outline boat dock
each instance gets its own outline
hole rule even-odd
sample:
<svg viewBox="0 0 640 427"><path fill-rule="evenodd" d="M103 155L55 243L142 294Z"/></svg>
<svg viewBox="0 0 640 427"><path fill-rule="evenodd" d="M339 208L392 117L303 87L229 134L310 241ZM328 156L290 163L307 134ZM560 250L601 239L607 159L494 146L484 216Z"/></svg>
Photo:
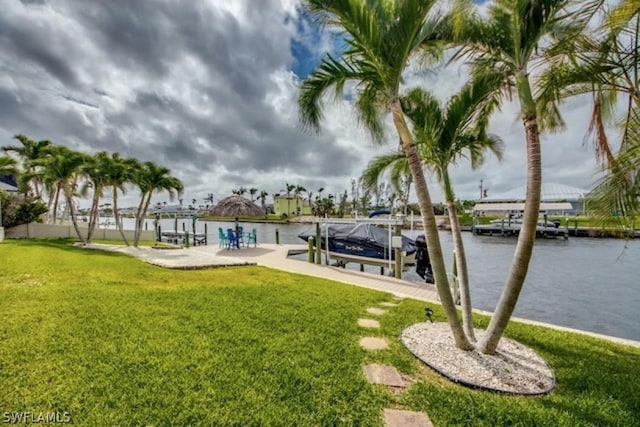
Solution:
<svg viewBox="0 0 640 427"><path fill-rule="evenodd" d="M187 231L165 231L160 233L160 242L170 243L187 247L192 246L207 245L207 235L204 233L191 233Z"/></svg>
<svg viewBox="0 0 640 427"><path fill-rule="evenodd" d="M509 223L506 221L501 221L503 222L483 225L476 225L471 228L474 235L487 235L491 236L495 235L502 236L517 236L519 235L522 223ZM547 238L554 238L561 237L568 240L569 234L568 230L557 227L551 223L548 225L538 225L536 228L536 237Z"/></svg>

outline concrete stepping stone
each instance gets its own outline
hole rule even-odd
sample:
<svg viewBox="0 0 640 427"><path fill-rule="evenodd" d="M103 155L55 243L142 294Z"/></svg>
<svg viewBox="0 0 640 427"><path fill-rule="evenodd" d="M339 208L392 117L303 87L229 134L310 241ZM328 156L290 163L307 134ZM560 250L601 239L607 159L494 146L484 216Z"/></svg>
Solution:
<svg viewBox="0 0 640 427"><path fill-rule="evenodd" d="M382 302L378 304L385 307L397 307L399 304L394 303L390 302Z"/></svg>
<svg viewBox="0 0 640 427"><path fill-rule="evenodd" d="M371 307L366 309L367 313L375 315L382 315L386 313L386 310L384 310L379 308Z"/></svg>
<svg viewBox="0 0 640 427"><path fill-rule="evenodd" d="M358 319L358 325L362 327L369 328L379 328L380 324L377 320L361 318L362 319Z"/></svg>
<svg viewBox="0 0 640 427"><path fill-rule="evenodd" d="M387 341L383 338L371 337L362 337L359 342L360 346L368 350L381 350L389 348Z"/></svg>
<svg viewBox="0 0 640 427"><path fill-rule="evenodd" d="M433 427L432 423L426 414L422 412L416 412L405 410L388 409L384 409L384 422L386 427Z"/></svg>
<svg viewBox="0 0 640 427"><path fill-rule="evenodd" d="M372 364L364 365L365 376L370 383L376 384L380 384L393 387L405 387L406 385L400 374L395 367L386 365Z"/></svg>

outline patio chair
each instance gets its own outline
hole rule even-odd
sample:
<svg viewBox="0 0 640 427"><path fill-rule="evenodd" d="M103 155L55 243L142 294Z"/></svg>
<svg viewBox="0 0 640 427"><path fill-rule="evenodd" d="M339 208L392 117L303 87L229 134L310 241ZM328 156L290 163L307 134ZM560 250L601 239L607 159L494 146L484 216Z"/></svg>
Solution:
<svg viewBox="0 0 640 427"><path fill-rule="evenodd" d="M231 228L230 228L228 229L227 230L227 240L228 238L227 245L227 249L231 249L231 247L239 248L238 241L236 237L236 236Z"/></svg>
<svg viewBox="0 0 640 427"><path fill-rule="evenodd" d="M219 248L223 248L228 246L228 238L221 227L218 228L219 232Z"/></svg>
<svg viewBox="0 0 640 427"><path fill-rule="evenodd" d="M256 247L257 243L257 232L255 228L252 231L247 234L247 247L250 246L251 242L255 243L254 244L254 247Z"/></svg>
<svg viewBox="0 0 640 427"><path fill-rule="evenodd" d="M244 237L243 227L242 226L238 226L236 234L237 244L238 249L241 246L239 245L245 246Z"/></svg>

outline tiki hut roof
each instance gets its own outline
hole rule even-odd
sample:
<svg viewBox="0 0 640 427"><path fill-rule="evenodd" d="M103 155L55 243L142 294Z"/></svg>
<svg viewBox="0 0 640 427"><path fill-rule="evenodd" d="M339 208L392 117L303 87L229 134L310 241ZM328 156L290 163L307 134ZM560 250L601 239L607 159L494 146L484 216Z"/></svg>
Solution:
<svg viewBox="0 0 640 427"><path fill-rule="evenodd" d="M232 217L241 216L245 217L258 216L263 216L265 211L249 200L239 195L232 195L222 200L210 210L210 214L214 216L223 216Z"/></svg>

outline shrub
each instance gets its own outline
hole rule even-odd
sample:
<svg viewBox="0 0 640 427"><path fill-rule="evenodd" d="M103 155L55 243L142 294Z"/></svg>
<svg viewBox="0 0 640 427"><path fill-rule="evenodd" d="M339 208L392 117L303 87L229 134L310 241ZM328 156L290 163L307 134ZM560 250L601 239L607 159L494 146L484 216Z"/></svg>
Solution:
<svg viewBox="0 0 640 427"><path fill-rule="evenodd" d="M2 226L9 228L23 224L41 220L42 215L48 211L47 207L42 201L10 193L0 190L0 201L2 209Z"/></svg>

